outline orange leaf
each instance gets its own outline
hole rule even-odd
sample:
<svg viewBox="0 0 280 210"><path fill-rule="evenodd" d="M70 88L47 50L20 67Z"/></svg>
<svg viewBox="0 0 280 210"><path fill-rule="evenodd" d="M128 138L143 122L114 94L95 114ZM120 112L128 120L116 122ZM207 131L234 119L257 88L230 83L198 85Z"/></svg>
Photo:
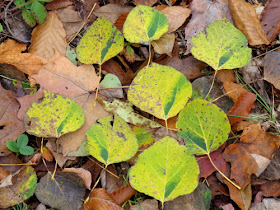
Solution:
<svg viewBox="0 0 280 210"><path fill-rule="evenodd" d="M224 83L225 82L230 82L234 83L235 82L235 78L233 70L229 69L223 69L225 70L220 70L216 72L216 76L220 81Z"/></svg>
<svg viewBox="0 0 280 210"><path fill-rule="evenodd" d="M90 195L89 200L85 201L84 206L85 210L93 210L91 209L98 210L109 210L107 209L114 210L121 210L121 207L118 205L116 203L112 197L110 196L106 190L102 188L98 188L98 189L93 190L91 194Z"/></svg>
<svg viewBox="0 0 280 210"><path fill-rule="evenodd" d="M239 97L244 93L247 93L248 91L240 85L233 82L225 81L223 82L223 86L225 90L227 95L231 98L232 98L235 103L237 102Z"/></svg>
<svg viewBox="0 0 280 210"><path fill-rule="evenodd" d="M264 44L269 45L270 41L261 25L260 20L259 20L254 7L249 3L244 1L245 0L229 0L229 3L232 14L236 27L244 33L247 38L250 45L259 45Z"/></svg>
<svg viewBox="0 0 280 210"><path fill-rule="evenodd" d="M46 147L42 147L41 150L41 151L43 158L50 162L52 161L54 157L51 151Z"/></svg>
<svg viewBox="0 0 280 210"><path fill-rule="evenodd" d="M48 58L52 57L55 53L55 51L57 51L61 54L65 56L66 54L67 43L66 40L66 33L64 29L63 25L58 16L55 12L49 12L47 17L45 23L39 25L33 30L31 40L31 44L29 48L29 52L35 54L40 57L44 58Z"/></svg>
<svg viewBox="0 0 280 210"><path fill-rule="evenodd" d="M111 197L115 200L118 205L121 205L132 197L136 192L136 190L135 189L130 186L132 185L127 185L125 186L124 186L118 189L112 193L111 192Z"/></svg>
<svg viewBox="0 0 280 210"><path fill-rule="evenodd" d="M29 75L38 73L39 69L44 65L44 62L38 57L37 56L30 53L21 53L21 52L26 50L26 44L19 43L13 40L9 39L8 39L0 45L0 63L3 64L8 64L12 65L18 69L19 70Z"/></svg>

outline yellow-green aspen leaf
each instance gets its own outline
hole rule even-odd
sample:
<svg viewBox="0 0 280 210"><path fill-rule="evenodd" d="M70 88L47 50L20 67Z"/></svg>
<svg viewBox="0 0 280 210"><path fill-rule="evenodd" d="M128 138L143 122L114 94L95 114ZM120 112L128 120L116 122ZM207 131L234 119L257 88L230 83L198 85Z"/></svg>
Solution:
<svg viewBox="0 0 280 210"><path fill-rule="evenodd" d="M206 28L206 32L201 32L194 37L193 37L191 41L193 45L191 51L194 57L210 65L213 69L217 70L224 69L230 69L239 68L244 66L250 62L251 58L251 49L247 47L248 41L244 34L233 25L226 19L222 19L211 24Z"/></svg>
<svg viewBox="0 0 280 210"><path fill-rule="evenodd" d="M79 61L85 64L101 64L113 57L123 50L124 43L124 39L121 33L117 28L113 26L111 22L103 18L98 18L90 27L86 33L83 36L78 45L76 49L77 57Z"/></svg>
<svg viewBox="0 0 280 210"><path fill-rule="evenodd" d="M151 7L142 5L139 5L134 8L131 11L128 15L123 27L123 33L126 40L132 43L142 43L149 42L154 40L158 40L162 35L168 31L168 20L164 14L157 10Z"/></svg>
<svg viewBox="0 0 280 210"><path fill-rule="evenodd" d="M185 145L191 152L191 153L199 155L205 154L209 154L217 149L228 139L228 135L230 131L231 127L226 114L218 107L216 105L204 100L196 99L187 104L187 106L180 112L176 126L178 130L178 136L186 139Z"/></svg>
<svg viewBox="0 0 280 210"><path fill-rule="evenodd" d="M171 67L152 63L151 65L142 69L137 75L134 79L129 88L128 93L128 100L138 107L144 111L149 113L155 116L160 119L164 119L165 120L169 118L177 115L184 107L192 94L192 88L191 84L182 73Z"/></svg>
<svg viewBox="0 0 280 210"><path fill-rule="evenodd" d="M188 151L184 146L180 146L176 140L170 137L165 137L154 144L139 155L136 164L131 169L129 175L130 183L134 189L145 194L153 197L163 203L174 199L182 195L190 193L195 190L198 184L199 167L194 156L188 152Z"/></svg>
<svg viewBox="0 0 280 210"><path fill-rule="evenodd" d="M33 135L40 137L55 137L57 138L64 134L75 131L80 128L83 124L85 119L83 111L81 107L72 100L64 97L60 95L44 90L44 98L38 101L33 103L29 108L25 116L24 121L26 132Z"/></svg>
<svg viewBox="0 0 280 210"><path fill-rule="evenodd" d="M106 166L110 164L125 161L129 159L134 156L138 149L138 142L135 134L130 127L122 118L117 115L109 115L98 120L96 124L95 124L88 130L86 134L87 138L87 149L90 154L98 160L106 165Z"/></svg>

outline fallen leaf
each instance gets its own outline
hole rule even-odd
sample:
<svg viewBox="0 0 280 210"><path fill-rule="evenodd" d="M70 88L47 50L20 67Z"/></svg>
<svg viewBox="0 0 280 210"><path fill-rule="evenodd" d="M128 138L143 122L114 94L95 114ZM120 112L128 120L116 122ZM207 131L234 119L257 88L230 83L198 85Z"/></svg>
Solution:
<svg viewBox="0 0 280 210"><path fill-rule="evenodd" d="M112 4L108 4L97 9L93 12L97 17L101 18L101 17L106 19L112 23L113 24L115 23L118 18L120 14L129 12L131 11L133 7L131 6L122 6L118 4L114 4L110 3Z"/></svg>
<svg viewBox="0 0 280 210"><path fill-rule="evenodd" d="M0 108L0 156L4 156L11 153L11 151L7 148L6 143L9 141L16 141L17 138L25 131L23 121L19 120L17 117L17 113L19 109L19 104L15 98L15 94L10 90L11 91L8 91L2 88L1 83L0 86L0 101L1 99Z"/></svg>
<svg viewBox="0 0 280 210"><path fill-rule="evenodd" d="M9 171L8 171L2 167L0 167L0 183L1 183L3 179L4 179L10 175Z"/></svg>
<svg viewBox="0 0 280 210"><path fill-rule="evenodd" d="M43 158L48 161L51 162L52 161L54 157L52 153L51 152L47 147L44 146L40 148L41 153Z"/></svg>
<svg viewBox="0 0 280 210"><path fill-rule="evenodd" d="M213 198L217 195L224 195L229 196L228 188L227 188L225 184L224 184L218 180L215 174L211 174L208 178L207 176L207 181L209 185L209 187L211 191L212 198Z"/></svg>
<svg viewBox="0 0 280 210"><path fill-rule="evenodd" d="M278 15L280 12L280 4L279 0L269 0L266 4L266 5L261 15L261 23L263 27L263 28L271 42L276 38L280 31L280 16Z"/></svg>
<svg viewBox="0 0 280 210"><path fill-rule="evenodd" d="M23 166L19 165L16 164L22 164L22 162L19 158L14 155L14 153L11 153L11 154L4 156L0 156L0 164L10 164L8 165L4 165L6 166L2 165L1 167L7 170L10 174L14 174L17 171Z"/></svg>
<svg viewBox="0 0 280 210"><path fill-rule="evenodd" d="M181 196L171 201L169 201L164 204L164 208L170 210L190 209L210 209L211 199L211 192L208 187L204 184L203 183L199 183L196 189L191 193L190 194Z"/></svg>
<svg viewBox="0 0 280 210"><path fill-rule="evenodd" d="M272 155L274 155L272 160L270 164L265 170L259 177L260 179L271 180L276 180L280 179L280 150L279 150Z"/></svg>
<svg viewBox="0 0 280 210"><path fill-rule="evenodd" d="M51 2L50 2L45 5L45 8L48 10L56 10L67 7L73 4L73 1L71 0L55 0Z"/></svg>
<svg viewBox="0 0 280 210"><path fill-rule="evenodd" d="M280 195L280 181L278 180L274 180L276 181L267 181L264 185L263 183L260 187L261 192L262 191L264 196L267 197L279 197Z"/></svg>
<svg viewBox="0 0 280 210"><path fill-rule="evenodd" d="M121 205L132 197L136 192L136 190L135 189L130 186L132 185L127 185L125 186L124 186L120 188L119 188L109 195L116 201L116 203L119 205Z"/></svg>
<svg viewBox="0 0 280 210"><path fill-rule="evenodd" d="M251 126L249 125L257 124L258 122L258 120L245 119L243 120L238 122L232 125L232 130L235 134L235 132L243 131L245 128Z"/></svg>
<svg viewBox="0 0 280 210"><path fill-rule="evenodd" d="M82 165L82 168L90 172L92 176L92 184L95 184L98 177L100 173L103 169L102 167L102 163L101 163L95 159L94 158L90 158L86 163Z"/></svg>
<svg viewBox="0 0 280 210"><path fill-rule="evenodd" d="M141 5L152 6L158 1L156 0L133 0L133 3L136 5L140 4Z"/></svg>
<svg viewBox="0 0 280 210"><path fill-rule="evenodd" d="M148 199L144 200L144 201L137 204L138 205L133 205L128 209L131 210L137 210L141 209L145 210L143 209L148 210L157 210L159 209L158 205L158 201L154 199Z"/></svg>
<svg viewBox="0 0 280 210"><path fill-rule="evenodd" d="M248 90L247 90L242 86L239 84L233 82L225 81L223 83L224 90L225 90L227 95L231 98L232 98L235 103L237 102L239 97L243 94L248 93Z"/></svg>
<svg viewBox="0 0 280 210"><path fill-rule="evenodd" d="M13 65L15 67L19 70L29 75L38 73L39 69L44 65L44 62L37 56L30 53L21 53L21 52L26 50L26 44L19 43L11 39L7 39L5 42L1 43L0 48L0 63Z"/></svg>
<svg viewBox="0 0 280 210"><path fill-rule="evenodd" d="M0 73L2 76L6 76L6 77L20 81L28 82L28 81L24 73L18 70L18 69L11 65L7 64L0 64Z"/></svg>
<svg viewBox="0 0 280 210"><path fill-rule="evenodd" d="M280 82L279 84L280 74L279 72L280 68L280 51L275 51L273 52L269 52L265 55L264 60L264 79L274 85L275 87L276 88L280 90Z"/></svg>
<svg viewBox="0 0 280 210"><path fill-rule="evenodd" d="M225 70L220 70L216 73L216 77L220 80L219 81L224 83L225 82L235 82L235 78L234 71L230 69L223 69Z"/></svg>
<svg viewBox="0 0 280 210"><path fill-rule="evenodd" d="M152 41L151 43L154 48L155 51L159 54L167 54L168 56L172 56L172 52L174 44L175 38L175 34L171 33L172 34L165 34L158 40Z"/></svg>
<svg viewBox="0 0 280 210"><path fill-rule="evenodd" d="M93 190L90 195L88 200L85 201L84 206L85 210L100 209L120 210L121 210L121 208L119 205L118 206L114 200L105 189L101 188L96 188L98 189Z"/></svg>
<svg viewBox="0 0 280 210"><path fill-rule="evenodd" d="M229 0L229 4L234 22L237 28L243 32L247 38L250 45L254 45L252 46L264 44L269 45L270 41L265 32L256 13L255 8L249 3L242 0Z"/></svg>
<svg viewBox="0 0 280 210"><path fill-rule="evenodd" d="M252 125L246 128L241 135L240 142L233 144L229 145L225 150L223 156L227 162L231 162L231 173L230 178L235 180L239 186L243 189L250 183L252 174L256 174L262 163L262 159L255 159L255 155L261 156L265 159L272 160L272 155L278 148L280 144L280 136L264 132L261 128L260 124ZM263 171L266 168L262 168Z"/></svg>
<svg viewBox="0 0 280 210"><path fill-rule="evenodd" d="M247 91L247 92L242 93L238 98L238 100L234 105L227 113L228 115L232 115L248 117L253 104L256 99L257 95ZM243 120L244 119L240 117L236 117L228 116L229 121L231 125Z"/></svg>
<svg viewBox="0 0 280 210"><path fill-rule="evenodd" d="M31 166L23 166L22 168L15 173L11 175L10 175L5 179L10 179L11 183L10 184L12 185L3 186L3 182L1 183L0 192L1 196L0 197L0 208L7 208L22 202L27 199L33 195L37 184L37 178L36 174Z"/></svg>
<svg viewBox="0 0 280 210"><path fill-rule="evenodd" d="M52 180L52 174L48 173L43 177L41 179L37 186L35 193L37 199L44 204L49 206L53 208L62 209L75 210L79 209L82 205L86 190L85 189L83 180L76 173L70 172L56 172Z"/></svg>
<svg viewBox="0 0 280 210"><path fill-rule="evenodd" d="M127 13L122 13L119 15L117 20L115 21L114 26L119 30L122 32L124 23L129 13L130 12L125 12Z"/></svg>
<svg viewBox="0 0 280 210"><path fill-rule="evenodd" d="M30 77L36 80L40 85L40 87L46 90L63 95L64 96L72 98L84 95L95 90L98 84L99 79L95 72L93 65L83 65L78 67L74 65L66 58L60 54L56 52L55 55L47 60L47 64L42 68L40 70L38 74L34 74Z"/></svg>
<svg viewBox="0 0 280 210"><path fill-rule="evenodd" d="M66 33L64 29L63 25L58 16L55 12L49 12L44 24L39 24L41 25L36 26L32 33L31 42L31 44L29 48L29 53L33 53L42 58L50 58L54 55L56 51L65 56L66 54L67 43L66 40Z"/></svg>
<svg viewBox="0 0 280 210"><path fill-rule="evenodd" d="M261 209L265 209L269 210L272 209L270 210L279 209L280 207L280 201L276 199L272 198L264 198L262 202L261 204L260 202L260 207L257 209L255 210ZM256 209L251 209L254 210Z"/></svg>
<svg viewBox="0 0 280 210"><path fill-rule="evenodd" d="M102 81L100 82L99 86L100 94L101 94L109 98L124 98L123 91L121 83L119 79L116 75L112 74L106 74ZM107 87L109 89L106 89ZM103 89L104 87L105 89ZM117 88L118 87L120 88ZM111 88L113 89L110 89Z"/></svg>
<svg viewBox="0 0 280 210"><path fill-rule="evenodd" d="M231 22L233 22L231 14L229 7L228 0L218 0L214 1L210 0L193 0L189 8L192 12L192 17L190 21L187 25L185 29L185 38L187 41L187 50L186 54L189 54L192 47L191 39L201 31L202 31L210 24L221 19L225 18L229 20Z"/></svg>
<svg viewBox="0 0 280 210"><path fill-rule="evenodd" d="M61 171L66 172L73 172L75 173L83 179L85 186L88 190L91 190L92 177L90 172L82 168L65 168Z"/></svg>
<svg viewBox="0 0 280 210"><path fill-rule="evenodd" d="M183 6L170 6L160 10L166 17L167 17L169 25L168 31L167 33L173 32L177 30L186 20L190 15L191 14L191 10Z"/></svg>

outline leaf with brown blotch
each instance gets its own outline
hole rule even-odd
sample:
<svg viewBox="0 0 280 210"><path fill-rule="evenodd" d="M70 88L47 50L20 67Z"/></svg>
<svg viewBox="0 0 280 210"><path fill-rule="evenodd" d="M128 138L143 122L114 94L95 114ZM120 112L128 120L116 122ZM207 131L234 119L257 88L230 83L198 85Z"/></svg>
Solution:
<svg viewBox="0 0 280 210"><path fill-rule="evenodd" d="M19 109L19 104L17 100L15 99L15 95L12 91L8 91L3 88L2 87L0 83L0 102L1 100L0 107L0 156L4 156L11 153L11 151L7 148L6 143L9 141L16 141L16 140L25 130L23 121L19 120L17 117L17 113Z"/></svg>
<svg viewBox="0 0 280 210"><path fill-rule="evenodd" d="M132 3L136 5L141 5L152 6L158 1L156 0L133 0L133 2Z"/></svg>
<svg viewBox="0 0 280 210"><path fill-rule="evenodd" d="M167 33L173 32L177 30L186 20L190 15L191 14L191 10L183 6L174 6L170 7L167 7L160 11L167 17L169 25L168 31Z"/></svg>
<svg viewBox="0 0 280 210"><path fill-rule="evenodd" d="M37 56L30 53L20 53L26 50L26 44L19 43L13 40L9 39L8 39L0 45L0 64L8 64L12 65L22 72L27 74L29 75L38 73L39 69L44 65L44 62Z"/></svg>
<svg viewBox="0 0 280 210"><path fill-rule="evenodd" d="M71 0L55 0L51 2L50 2L45 5L45 8L48 10L56 10L67 7L71 5L73 5L74 2Z"/></svg>
<svg viewBox="0 0 280 210"><path fill-rule="evenodd" d="M256 174L260 175L260 174L265 168L262 162L268 159L271 160L274 152L279 148L280 144L280 136L265 132L261 128L260 124L255 124L257 125L252 125L246 128L241 135L240 142L233 144L229 145L225 150L223 156L227 162L231 162L231 171L230 178L234 180L240 186L244 189L251 181L251 175Z"/></svg>
<svg viewBox="0 0 280 210"><path fill-rule="evenodd" d="M63 25L58 16L55 12L49 12L47 17L45 23L39 25L33 30L31 40L31 44L29 48L29 52L35 54L40 57L45 58L50 58L54 55L56 51L65 56L66 54L67 43L66 40L66 33L64 29Z"/></svg>
<svg viewBox="0 0 280 210"><path fill-rule="evenodd" d="M169 34L165 34L158 40L152 41L151 43L153 46L155 51L159 54L167 54L168 56L172 56L172 52L174 44L175 38L175 34L171 33Z"/></svg>
<svg viewBox="0 0 280 210"><path fill-rule="evenodd" d="M47 60L47 64L42 68L40 70L38 74L34 74L30 77L36 80L40 85L43 89L71 98L87 94L90 92L95 90L98 85L99 79L95 72L94 66L90 65L83 65L78 67L72 64L67 58L56 52L54 56L48 59Z"/></svg>
<svg viewBox="0 0 280 210"><path fill-rule="evenodd" d="M254 46L256 45L260 45L264 44L269 45L270 41L265 32L256 13L255 9L250 3L246 2L243 0L229 0L229 3L235 25L238 29L242 31L247 38L249 44Z"/></svg>
<svg viewBox="0 0 280 210"><path fill-rule="evenodd" d="M247 91L247 92L242 93L238 98L238 99L234 105L227 113L227 114L232 115L248 117L253 104L256 99L257 95ZM243 120L245 118L228 116L229 121L231 125Z"/></svg>
<svg viewBox="0 0 280 210"><path fill-rule="evenodd" d="M231 22L233 22L231 14L229 7L228 0L193 0L189 8L192 12L192 17L190 21L187 25L185 29L185 38L187 41L187 50L186 54L189 54L191 52L192 42L191 44L191 39L200 32L204 30L208 25L214 22L224 18L228 19Z"/></svg>
<svg viewBox="0 0 280 210"><path fill-rule="evenodd" d="M280 51L276 51L272 52L268 52L264 58L264 79L272 84L279 90L280 90Z"/></svg>
<svg viewBox="0 0 280 210"><path fill-rule="evenodd" d="M271 42L276 38L280 31L280 1L278 0L268 0L264 9L262 12L261 17L261 23L263 27Z"/></svg>
<svg viewBox="0 0 280 210"><path fill-rule="evenodd" d="M122 187L117 189L117 190L110 194L110 195L115 201L118 205L121 205L132 197L136 192L136 190L135 189L130 186L132 185L127 185Z"/></svg>
<svg viewBox="0 0 280 210"><path fill-rule="evenodd" d="M90 199L85 201L84 206L85 210L93 210L91 209L106 210L108 209L113 210L121 210L121 208L119 205L118 206L114 200L105 189L101 188L96 188L98 189L93 190L89 197L89 198Z"/></svg>

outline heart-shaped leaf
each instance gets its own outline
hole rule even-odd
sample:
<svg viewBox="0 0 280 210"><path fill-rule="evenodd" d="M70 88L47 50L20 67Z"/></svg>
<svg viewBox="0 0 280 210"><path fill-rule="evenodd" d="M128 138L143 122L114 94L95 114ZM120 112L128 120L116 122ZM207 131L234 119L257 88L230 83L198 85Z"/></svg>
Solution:
<svg viewBox="0 0 280 210"><path fill-rule="evenodd" d="M228 119L226 115L220 108L215 105L203 100L196 99L187 104L187 106L180 112L176 126L178 129L178 136L186 139L185 146L194 154L200 155L203 154L209 154L213 151L217 149L222 144L226 141L231 128Z"/></svg>
<svg viewBox="0 0 280 210"><path fill-rule="evenodd" d="M130 185L138 191L153 197L162 202L172 200L179 196L190 193L197 187L198 183L199 168L194 156L190 154L184 146L180 146L176 140L170 137L165 137L157 142L138 156L137 163L132 167L129 175L130 179Z"/></svg>
<svg viewBox="0 0 280 210"><path fill-rule="evenodd" d="M222 19L211 24L206 28L206 32L201 32L194 37L193 37L191 41L193 44L191 51L195 58L204 62L210 65L213 69L217 70L224 69L230 69L239 68L244 66L251 61L251 49L247 47L247 39L243 33L232 25L227 19Z"/></svg>

